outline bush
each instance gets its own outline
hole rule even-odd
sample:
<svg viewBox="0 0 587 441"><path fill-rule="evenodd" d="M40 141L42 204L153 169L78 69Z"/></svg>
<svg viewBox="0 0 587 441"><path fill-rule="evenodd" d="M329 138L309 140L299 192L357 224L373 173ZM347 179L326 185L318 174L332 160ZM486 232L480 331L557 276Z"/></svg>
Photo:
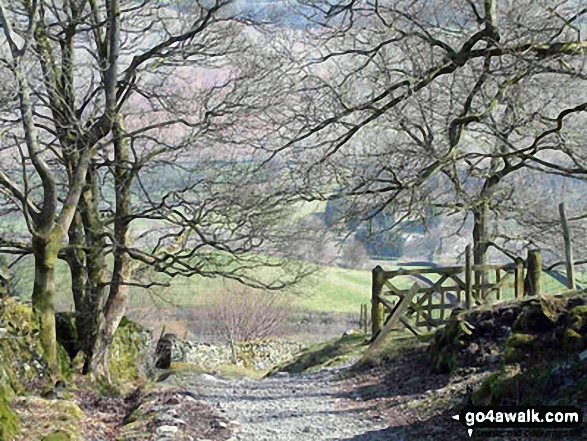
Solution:
<svg viewBox="0 0 587 441"><path fill-rule="evenodd" d="M223 292L216 302L209 310L209 319L212 323L213 331L232 345L236 342L243 342L268 338L277 335L290 313L289 301L283 293L271 292L249 289L242 289Z"/></svg>

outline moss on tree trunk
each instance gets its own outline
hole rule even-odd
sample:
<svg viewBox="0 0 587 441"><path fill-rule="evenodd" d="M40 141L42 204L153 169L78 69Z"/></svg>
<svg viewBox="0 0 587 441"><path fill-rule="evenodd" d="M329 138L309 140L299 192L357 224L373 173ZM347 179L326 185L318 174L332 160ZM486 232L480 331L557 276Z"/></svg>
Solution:
<svg viewBox="0 0 587 441"><path fill-rule="evenodd" d="M39 324L40 335L39 336L44 353L51 375L59 375L59 370L57 360L56 329L55 322L55 265L59 249L59 238L55 235L49 235L49 237L33 237L33 249L35 260L35 266L34 285L32 299L33 310L35 317Z"/></svg>

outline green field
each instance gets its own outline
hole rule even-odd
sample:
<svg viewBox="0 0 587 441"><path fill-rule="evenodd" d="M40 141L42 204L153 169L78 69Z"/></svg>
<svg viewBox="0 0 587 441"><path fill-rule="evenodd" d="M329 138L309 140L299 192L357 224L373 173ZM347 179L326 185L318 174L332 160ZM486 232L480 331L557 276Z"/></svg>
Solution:
<svg viewBox="0 0 587 441"><path fill-rule="evenodd" d="M371 271L346 269L332 266L321 266L316 274L313 275L290 292L294 307L308 311L346 313L358 313L361 303L370 303L371 289ZM147 290L135 287L130 288L130 304L134 307L161 305L181 307L194 307L212 304L219 295L228 290L243 289L237 282L196 276L189 278L179 277L170 280L170 287L158 287ZM57 309L66 310L71 309L72 299L68 266L59 260L57 275ZM32 291L33 263L31 258L26 258L18 265L17 278L17 288L24 298L29 298ZM565 290L564 285L545 274L543 278L543 291L551 294ZM409 288L414 282L413 278L403 276L393 280L393 284L403 289ZM502 300L513 298L512 279L502 293ZM382 265L387 270L397 269L394 263L388 262ZM434 282L439 277L430 273L429 278Z"/></svg>
<svg viewBox="0 0 587 441"><path fill-rule="evenodd" d="M291 295L295 307L313 311L340 312L359 312L360 304L370 302L371 280L371 272L322 266L316 274L311 276L299 286L292 290ZM170 287L158 287L147 290L135 287L130 288L130 306L147 306L155 304L183 307L201 306L213 303L216 297L224 291L234 289L242 289L237 282L196 276L190 278L180 277L170 280ZM69 270L65 262L59 261L57 267L57 274L56 278L57 292L56 307L61 310L68 310L72 304ZM32 291L33 270L33 261L27 257L18 266L17 277L17 290L25 298L29 298Z"/></svg>
<svg viewBox="0 0 587 441"><path fill-rule="evenodd" d="M321 266L316 274L310 277L289 294L295 308L308 311L343 313L358 313L361 303L370 303L371 283L371 272L367 270L357 270L345 269L333 266ZM157 287L147 290L135 287L130 288L130 306L140 308L162 305L187 308L208 305L224 292L242 288L237 282L195 276L191 278L178 277L169 281L170 287ZM70 284L69 269L63 261L58 261L57 274L57 294L56 309L67 310L71 308L73 303ZM32 290L33 270L33 262L31 257L21 260L17 267L17 291L25 298L30 297ZM296 217L302 217L325 210L325 202L299 203L292 210ZM26 228L19 218L11 217L2 220L2 229L25 233ZM566 288L551 277L544 275L543 282L543 290L547 293L561 292ZM394 280L395 285L403 289L409 288L416 280L409 277L401 277ZM396 262L387 261L379 262L372 261L368 269L379 263L385 270L397 269ZM508 286L503 290L502 299L513 298L513 289ZM152 225L145 221L132 225L138 229L146 228ZM152 280L163 280L161 275L154 274L147 277L147 281ZM427 277L433 282L437 281L438 275L431 274ZM579 273L577 277L581 283L583 274Z"/></svg>
<svg viewBox="0 0 587 441"><path fill-rule="evenodd" d="M369 303L371 295L371 271L345 269L332 266L320 266L318 272L291 291L290 295L293 301L293 306L300 309L319 312L359 313L361 303ZM218 295L227 290L236 289L243 289L237 282L196 276L190 278L180 277L170 280L170 287L158 287L147 290L135 287L130 287L130 306L137 307L157 305L183 307L195 307L212 304ZM69 270L64 261L58 261L56 282L57 288L56 308L62 310L69 310L73 302L71 292ZM31 258L26 258L18 265L17 278L17 290L25 298L29 298L32 291L33 270L33 262ZM398 284L406 288L414 282L406 278ZM394 269L396 266L388 265L385 269Z"/></svg>

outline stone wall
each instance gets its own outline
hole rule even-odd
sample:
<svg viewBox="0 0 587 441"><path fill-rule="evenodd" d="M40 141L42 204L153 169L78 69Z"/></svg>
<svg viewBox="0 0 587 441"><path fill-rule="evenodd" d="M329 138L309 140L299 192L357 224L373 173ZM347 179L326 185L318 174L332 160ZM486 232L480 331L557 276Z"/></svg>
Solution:
<svg viewBox="0 0 587 441"><path fill-rule="evenodd" d="M43 386L47 377L47 364L44 358L42 348L37 337L38 329L31 308L22 304L14 297L0 298L0 382L17 393ZM68 358L64 350L60 347L60 362Z"/></svg>
<svg viewBox="0 0 587 441"><path fill-rule="evenodd" d="M238 366L243 366L260 370L264 370L293 358L294 354L300 351L303 346L299 343L279 340L263 340L253 342L239 343L235 344L235 349ZM177 338L172 338L172 345L171 362L177 362L194 364L207 369L219 365L232 363L233 354L229 344L221 344L201 343L182 340Z"/></svg>
<svg viewBox="0 0 587 441"><path fill-rule="evenodd" d="M38 337L38 328L30 307L21 303L16 297L0 298L0 382L6 385L18 394L27 391L44 388L47 376L47 366ZM136 380L151 370L152 358L152 331L123 317L116 334L110 352L110 367L112 379L116 381ZM68 353L62 344L58 344L58 353L61 372L67 379L73 370L70 358L75 352ZM62 327L67 320L72 321L65 326L75 330L73 313L59 313L59 319ZM64 344L69 350L72 346L71 335L67 334ZM77 354L75 368L82 368L77 361L83 361L83 354Z"/></svg>
<svg viewBox="0 0 587 441"><path fill-rule="evenodd" d="M145 327L124 317L123 318L116 332L115 337L110 350L110 372L112 379L120 381L133 381L143 377L151 372L153 363L152 348L153 343L152 330Z"/></svg>

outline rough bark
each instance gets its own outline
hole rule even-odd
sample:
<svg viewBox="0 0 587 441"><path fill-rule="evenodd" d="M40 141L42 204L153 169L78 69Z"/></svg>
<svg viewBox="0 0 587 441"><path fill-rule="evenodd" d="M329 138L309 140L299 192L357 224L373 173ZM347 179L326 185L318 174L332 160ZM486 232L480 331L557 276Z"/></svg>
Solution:
<svg viewBox="0 0 587 441"><path fill-rule="evenodd" d="M488 202L484 201L473 211L474 219L474 224L472 236L473 238L473 257L474 265L484 265L488 263L488 257L487 253L488 249L488 219L489 211ZM488 279L488 271L475 271L475 285L479 286L486 283ZM483 290L479 289L476 294L480 300Z"/></svg>
<svg viewBox="0 0 587 441"><path fill-rule="evenodd" d="M78 338L82 351L86 352L83 337L86 326L85 322L87 310L85 310L86 300L86 289L87 277L85 268L86 262L85 253L83 249L84 242L82 221L79 213L76 213L71 224L68 232L70 248L65 256L70 270L72 291L75 309L76 326Z"/></svg>
<svg viewBox="0 0 587 441"><path fill-rule="evenodd" d="M40 331L40 338L50 375L58 375L56 336L54 302L55 304L55 266L60 246L61 238L57 235L52 234L45 237L41 236L35 236L32 242L35 261L35 266L34 285L32 299L32 303L34 314L39 323Z"/></svg>
<svg viewBox="0 0 587 441"><path fill-rule="evenodd" d="M113 251L114 261L108 297L103 312L100 317L99 330L94 347L91 368L94 376L109 379L108 354L116 330L125 312L126 303L129 287L125 283L130 277L132 270L131 261L126 251L129 244L129 222L131 211L131 187L133 175L128 160L128 142L123 138L124 132L124 123L120 115L113 127L115 165L114 174L116 205L116 214L114 224L114 243Z"/></svg>
<svg viewBox="0 0 587 441"><path fill-rule="evenodd" d="M83 204L85 208L82 215L85 230L86 244L86 267L88 280L86 286L85 304L87 321L84 331L85 352L86 356L83 373L88 373L91 367L92 354L98 333L100 314L106 293L106 266L104 226L101 220L98 204L98 194L99 190L96 173L92 172L88 174L88 189L83 196Z"/></svg>
<svg viewBox="0 0 587 441"><path fill-rule="evenodd" d="M132 270L132 266L130 260L126 254L122 251L115 259L111 284L107 302L103 312L100 315L98 333L95 341L91 359L90 368L91 373L97 378L103 378L110 381L109 366L108 362L109 358L109 352L114 336L119 324L125 313L126 307L126 301L129 289L128 285L122 283L130 277Z"/></svg>

